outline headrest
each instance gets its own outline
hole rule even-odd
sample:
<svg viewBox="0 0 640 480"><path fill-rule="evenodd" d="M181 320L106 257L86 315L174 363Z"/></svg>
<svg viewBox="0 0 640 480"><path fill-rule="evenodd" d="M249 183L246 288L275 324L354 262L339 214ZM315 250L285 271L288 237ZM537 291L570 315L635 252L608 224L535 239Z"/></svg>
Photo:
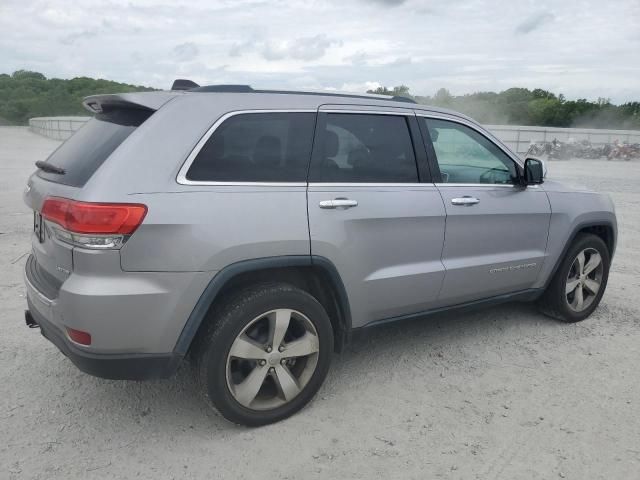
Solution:
<svg viewBox="0 0 640 480"><path fill-rule="evenodd" d="M337 155L339 150L339 139L337 134L331 130L327 130L325 134L325 157L333 157Z"/></svg>

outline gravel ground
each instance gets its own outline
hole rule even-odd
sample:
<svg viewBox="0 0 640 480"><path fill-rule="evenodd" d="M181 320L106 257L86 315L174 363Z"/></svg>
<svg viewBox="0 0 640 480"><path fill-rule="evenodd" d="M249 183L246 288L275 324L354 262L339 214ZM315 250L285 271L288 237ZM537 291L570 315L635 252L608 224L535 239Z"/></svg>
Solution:
<svg viewBox="0 0 640 480"><path fill-rule="evenodd" d="M34 161L43 158L59 143L18 128L0 128L0 296L2 308L0 312L0 478L16 479L169 478L340 478L623 479L640 478L640 297L636 290L640 281L640 163L591 160L552 162L549 177L571 180L614 195L621 233L606 295L593 316L581 324L565 325L539 315L531 305L513 304L467 314L446 315L380 328L358 338L343 355L336 355L327 381L315 400L298 415L278 424L254 430L232 426L207 408L185 367L172 380L147 382L105 381L81 373L36 331L25 328L23 317L25 303L22 270L29 247L31 216L20 197Z"/></svg>

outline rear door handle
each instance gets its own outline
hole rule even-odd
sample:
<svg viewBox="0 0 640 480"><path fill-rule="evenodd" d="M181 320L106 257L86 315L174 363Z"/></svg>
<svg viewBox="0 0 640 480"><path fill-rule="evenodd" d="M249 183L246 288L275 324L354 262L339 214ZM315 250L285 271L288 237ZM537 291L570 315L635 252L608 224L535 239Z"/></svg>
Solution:
<svg viewBox="0 0 640 480"><path fill-rule="evenodd" d="M454 198L450 201L453 205L466 206L471 206L479 203L480 200L474 197L469 196L465 196L463 197L458 198Z"/></svg>
<svg viewBox="0 0 640 480"><path fill-rule="evenodd" d="M345 209L354 207L358 206L358 202L356 200L352 200L344 198L337 198L333 200L324 200L319 202L319 207L323 209Z"/></svg>

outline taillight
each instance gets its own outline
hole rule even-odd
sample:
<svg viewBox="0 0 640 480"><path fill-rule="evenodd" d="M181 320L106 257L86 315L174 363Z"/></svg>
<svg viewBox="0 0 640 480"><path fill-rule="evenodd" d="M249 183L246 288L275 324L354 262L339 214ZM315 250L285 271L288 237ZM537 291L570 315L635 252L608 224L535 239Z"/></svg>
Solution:
<svg viewBox="0 0 640 480"><path fill-rule="evenodd" d="M76 343L83 345L91 345L92 339L90 333L68 327L65 327L68 335L70 339Z"/></svg>
<svg viewBox="0 0 640 480"><path fill-rule="evenodd" d="M71 232L85 234L132 234L142 222L147 212L147 207L142 204L112 203L96 203L82 202L56 197L50 197L45 200L41 213L44 219L58 224L66 230Z"/></svg>
<svg viewBox="0 0 640 480"><path fill-rule="evenodd" d="M134 232L142 222L147 212L147 207L142 204L116 203L101 203L83 202L57 197L50 197L45 200L41 212L43 219L56 224L62 228L53 228L58 239L87 248L119 248L126 237Z"/></svg>

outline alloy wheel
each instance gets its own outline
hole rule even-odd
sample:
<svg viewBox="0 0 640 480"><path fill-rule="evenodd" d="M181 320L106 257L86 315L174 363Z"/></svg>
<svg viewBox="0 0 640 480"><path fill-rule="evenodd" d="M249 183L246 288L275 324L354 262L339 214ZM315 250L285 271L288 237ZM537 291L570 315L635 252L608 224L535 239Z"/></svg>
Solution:
<svg viewBox="0 0 640 480"><path fill-rule="evenodd" d="M255 410L270 410L288 403L302 391L313 376L318 362L319 343L317 331L312 322L303 314L297 311L288 309L276 309L265 313L252 320L235 339L227 355L226 368L227 385L235 400L243 406Z"/></svg>
<svg viewBox="0 0 640 480"><path fill-rule="evenodd" d="M566 299L569 306L574 312L581 312L589 308L597 296L602 284L604 267L601 256L595 248L587 248L578 253L571 266L567 277L565 291Z"/></svg>

